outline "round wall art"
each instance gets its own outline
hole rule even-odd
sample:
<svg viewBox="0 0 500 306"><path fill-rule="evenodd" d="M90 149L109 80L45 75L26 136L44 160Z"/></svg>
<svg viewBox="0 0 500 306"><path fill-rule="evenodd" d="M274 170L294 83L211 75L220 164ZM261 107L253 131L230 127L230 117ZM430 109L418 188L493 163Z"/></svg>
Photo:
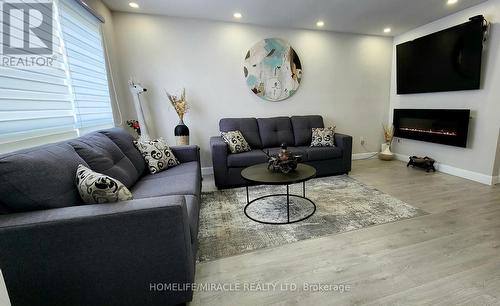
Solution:
<svg viewBox="0 0 500 306"><path fill-rule="evenodd" d="M246 54L244 66L244 72L247 84L253 93L260 97L269 101L280 101L286 99L294 94L298 90L302 75L302 67L299 59L296 53L289 43L279 38L269 38L261 41L254 45Z"/></svg>

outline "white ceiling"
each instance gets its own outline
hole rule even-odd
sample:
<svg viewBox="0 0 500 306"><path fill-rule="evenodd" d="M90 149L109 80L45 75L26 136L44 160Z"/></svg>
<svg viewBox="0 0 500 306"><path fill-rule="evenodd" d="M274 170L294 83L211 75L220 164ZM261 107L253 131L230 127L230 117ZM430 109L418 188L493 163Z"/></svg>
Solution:
<svg viewBox="0 0 500 306"><path fill-rule="evenodd" d="M397 35L456 12L488 0L459 0L455 5L447 5L445 0L103 0L111 10L203 19L234 22L233 12L240 12L243 16L238 22L269 26L273 26L310 29L317 29L316 22L321 19L325 22L324 30L365 34L384 35L382 31L386 27L392 27L392 32L388 35ZM133 9L127 4L131 1L140 4L140 9Z"/></svg>

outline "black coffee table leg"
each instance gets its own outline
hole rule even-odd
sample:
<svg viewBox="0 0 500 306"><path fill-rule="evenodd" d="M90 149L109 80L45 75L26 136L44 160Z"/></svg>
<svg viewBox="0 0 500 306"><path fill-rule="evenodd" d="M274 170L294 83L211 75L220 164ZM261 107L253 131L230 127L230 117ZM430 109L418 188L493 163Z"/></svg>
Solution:
<svg viewBox="0 0 500 306"><path fill-rule="evenodd" d="M307 219L313 215L316 210L316 206L314 202L305 196L305 182L303 182L303 189L302 196L298 195L290 194L289 186L290 185L286 184L286 194L274 194L258 197L250 201L249 196L249 188L247 184L246 188L247 204L244 209L244 213L248 218L252 220L263 224L278 225L290 224L299 222ZM250 205L260 200L273 197L281 197L286 196L287 206L287 222L270 222L259 220L253 218L247 214L247 210ZM305 200L309 202L312 206L313 210L310 214L304 217L297 220L290 220L290 197L300 198Z"/></svg>
<svg viewBox="0 0 500 306"><path fill-rule="evenodd" d="M287 191L287 222L290 223L290 216L289 209L290 203L289 196L290 198L289 191L289 186L287 183L286 187Z"/></svg>

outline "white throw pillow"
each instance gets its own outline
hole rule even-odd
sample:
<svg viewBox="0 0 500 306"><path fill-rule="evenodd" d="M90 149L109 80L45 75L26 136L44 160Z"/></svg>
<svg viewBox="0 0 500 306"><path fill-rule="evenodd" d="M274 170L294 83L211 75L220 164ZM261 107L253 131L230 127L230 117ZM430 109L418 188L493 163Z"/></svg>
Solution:
<svg viewBox="0 0 500 306"><path fill-rule="evenodd" d="M181 164L179 162L165 141L161 138L159 139L144 141L133 141L134 145L136 146L143 156L149 169L151 174L155 174L174 166Z"/></svg>
<svg viewBox="0 0 500 306"><path fill-rule="evenodd" d="M84 203L89 204L111 203L121 201L130 200L134 198L128 188L119 181L111 177L94 171L80 164L77 168L76 177L77 188Z"/></svg>
<svg viewBox="0 0 500 306"><path fill-rule="evenodd" d="M331 127L323 128L313 128L312 131L312 138L311 147L332 147L334 146L334 142L335 126Z"/></svg>
<svg viewBox="0 0 500 306"><path fill-rule="evenodd" d="M236 129L236 131L221 132L221 136L222 136L224 140L228 145L231 153L241 153L251 151L251 148L240 131Z"/></svg>

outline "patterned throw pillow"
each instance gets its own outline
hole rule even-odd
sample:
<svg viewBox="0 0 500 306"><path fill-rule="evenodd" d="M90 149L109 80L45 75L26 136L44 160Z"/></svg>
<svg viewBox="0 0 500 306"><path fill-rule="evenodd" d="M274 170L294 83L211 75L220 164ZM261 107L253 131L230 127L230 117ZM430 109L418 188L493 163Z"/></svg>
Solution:
<svg viewBox="0 0 500 306"><path fill-rule="evenodd" d="M231 153L241 153L251 151L251 148L240 131L236 129L236 131L221 132L221 136L222 136L224 140L228 145Z"/></svg>
<svg viewBox="0 0 500 306"><path fill-rule="evenodd" d="M159 139L143 141L134 141L134 145L136 146L143 156L149 169L151 174L155 174L174 166L181 164L174 155L172 151L164 140L161 138Z"/></svg>
<svg viewBox="0 0 500 306"><path fill-rule="evenodd" d="M312 131L312 138L311 147L332 147L334 146L334 142L335 126L334 127L320 128L313 128Z"/></svg>
<svg viewBox="0 0 500 306"><path fill-rule="evenodd" d="M119 181L113 178L103 174L95 172L92 170L80 164L77 168L76 177L77 188L84 203L89 204L111 203L121 201L130 200L134 198L128 188Z"/></svg>

